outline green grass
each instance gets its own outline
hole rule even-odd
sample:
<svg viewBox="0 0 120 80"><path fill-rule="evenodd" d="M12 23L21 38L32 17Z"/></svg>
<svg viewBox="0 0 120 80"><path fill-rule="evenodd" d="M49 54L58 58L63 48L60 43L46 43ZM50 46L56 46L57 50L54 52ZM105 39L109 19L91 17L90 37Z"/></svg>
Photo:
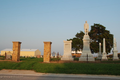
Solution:
<svg viewBox="0 0 120 80"><path fill-rule="evenodd" d="M35 70L36 72L49 73L59 73L74 74L101 74L116 75L120 75L120 61L103 61L100 63L43 63L42 64L43 60L42 58L21 58L19 59L23 62L12 62L4 61L0 61L0 70L3 69L11 69L26 70ZM54 61L56 59L50 59Z"/></svg>

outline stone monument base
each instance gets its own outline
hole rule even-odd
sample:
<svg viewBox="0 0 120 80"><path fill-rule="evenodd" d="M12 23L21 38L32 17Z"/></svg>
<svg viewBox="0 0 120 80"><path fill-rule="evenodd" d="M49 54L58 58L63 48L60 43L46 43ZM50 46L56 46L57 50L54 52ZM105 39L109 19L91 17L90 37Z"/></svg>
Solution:
<svg viewBox="0 0 120 80"><path fill-rule="evenodd" d="M95 60L92 54L86 54L82 53L85 55L81 55L81 58L80 56L79 61L95 61Z"/></svg>
<svg viewBox="0 0 120 80"><path fill-rule="evenodd" d="M101 55L97 55L99 56L96 58L101 60L102 58L102 56Z"/></svg>
<svg viewBox="0 0 120 80"><path fill-rule="evenodd" d="M102 61L104 61L108 60L107 57L106 53L101 53L105 55L102 56Z"/></svg>
<svg viewBox="0 0 120 80"><path fill-rule="evenodd" d="M117 50L113 50L113 61L119 60L117 52L118 54L118 51Z"/></svg>
<svg viewBox="0 0 120 80"><path fill-rule="evenodd" d="M113 61L119 60L120 59L116 56L117 57L113 57Z"/></svg>
<svg viewBox="0 0 120 80"><path fill-rule="evenodd" d="M73 56L66 56L62 55L64 56L60 59L62 60L66 60L73 61L75 59L71 57Z"/></svg>

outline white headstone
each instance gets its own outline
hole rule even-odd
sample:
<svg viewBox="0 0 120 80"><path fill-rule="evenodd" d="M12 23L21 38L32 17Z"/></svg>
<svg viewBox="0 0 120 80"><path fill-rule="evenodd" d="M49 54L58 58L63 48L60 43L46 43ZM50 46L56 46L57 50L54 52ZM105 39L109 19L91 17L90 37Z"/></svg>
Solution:
<svg viewBox="0 0 120 80"><path fill-rule="evenodd" d="M51 53L51 58L53 58L52 54Z"/></svg>
<svg viewBox="0 0 120 80"><path fill-rule="evenodd" d="M55 58L57 58L57 54L55 52Z"/></svg>
<svg viewBox="0 0 120 80"><path fill-rule="evenodd" d="M107 60L107 55L106 51L105 38L103 38L103 51L102 56L102 60Z"/></svg>
<svg viewBox="0 0 120 80"><path fill-rule="evenodd" d="M60 59L63 60L73 60L71 52L72 45L72 41L64 41L64 53L62 58Z"/></svg>
<svg viewBox="0 0 120 80"><path fill-rule="evenodd" d="M115 38L113 38L113 60L119 60L118 56L117 43Z"/></svg>
<svg viewBox="0 0 120 80"><path fill-rule="evenodd" d="M85 34L83 38L83 50L81 55L79 59L79 61L95 61L95 60L92 54L91 55L90 46L90 39L88 34L89 30L89 26L87 22L87 20L84 25L84 28Z"/></svg>

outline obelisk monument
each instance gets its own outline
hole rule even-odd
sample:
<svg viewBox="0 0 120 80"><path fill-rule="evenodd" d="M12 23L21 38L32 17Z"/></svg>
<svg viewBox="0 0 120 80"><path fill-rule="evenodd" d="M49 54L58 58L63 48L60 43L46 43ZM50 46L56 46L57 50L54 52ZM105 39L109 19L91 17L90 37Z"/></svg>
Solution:
<svg viewBox="0 0 120 80"><path fill-rule="evenodd" d="M118 56L117 43L115 38L113 38L113 60L119 60Z"/></svg>
<svg viewBox="0 0 120 80"><path fill-rule="evenodd" d="M105 38L103 38L103 51L102 56L102 60L107 60L107 55L106 51Z"/></svg>
<svg viewBox="0 0 120 80"><path fill-rule="evenodd" d="M90 38L88 34L89 30L89 26L87 22L87 20L84 25L84 30L85 34L83 38L83 50L81 55L79 59L79 61L95 61L95 58L94 60L92 53L91 55L90 46Z"/></svg>

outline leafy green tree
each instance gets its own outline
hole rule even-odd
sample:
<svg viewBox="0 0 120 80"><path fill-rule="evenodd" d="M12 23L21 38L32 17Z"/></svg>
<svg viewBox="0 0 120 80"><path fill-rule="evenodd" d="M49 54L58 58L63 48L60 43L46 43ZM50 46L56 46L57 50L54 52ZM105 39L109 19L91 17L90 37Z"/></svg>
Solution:
<svg viewBox="0 0 120 80"><path fill-rule="evenodd" d="M103 49L103 39L104 38L105 38L106 46L106 52L109 53L110 52L112 47L113 47L113 36L114 35L110 34L111 33L107 30L106 29L103 25L97 24L95 24L91 26L91 30L90 30L89 34L91 41L90 47L91 51L96 53L99 52L99 43L101 43L102 45L101 45Z"/></svg>
<svg viewBox="0 0 120 80"><path fill-rule="evenodd" d="M83 39L82 41L84 34L84 32L80 31L80 33L77 33L73 39L66 39L69 40L67 41L72 40L72 48L76 51L82 49L83 49Z"/></svg>
<svg viewBox="0 0 120 80"><path fill-rule="evenodd" d="M113 35L111 34L110 33L108 30L104 30L106 29L103 25L97 24L95 24L91 26L91 29L89 33L90 39L90 48L92 53L95 53L93 52L98 53L99 51L99 43L101 43L102 44L101 47L103 48L103 38L105 38L106 42L106 52L109 53L110 52L113 45ZM72 40L72 48L77 51L77 50L82 49L83 49L83 39L82 41L84 34L83 30L82 32L81 30L79 34L78 32L73 39L69 39L67 40Z"/></svg>

